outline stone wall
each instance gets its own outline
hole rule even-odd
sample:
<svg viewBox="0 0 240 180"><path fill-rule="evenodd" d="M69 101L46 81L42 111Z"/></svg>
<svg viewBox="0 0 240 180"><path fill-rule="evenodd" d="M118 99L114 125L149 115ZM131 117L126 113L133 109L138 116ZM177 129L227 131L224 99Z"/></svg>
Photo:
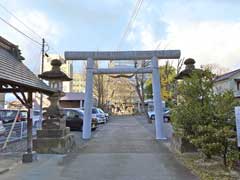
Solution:
<svg viewBox="0 0 240 180"><path fill-rule="evenodd" d="M197 152L197 148L186 139L187 138L176 136L178 135L174 134L173 135L171 139L171 147L172 149L181 153L192 152Z"/></svg>

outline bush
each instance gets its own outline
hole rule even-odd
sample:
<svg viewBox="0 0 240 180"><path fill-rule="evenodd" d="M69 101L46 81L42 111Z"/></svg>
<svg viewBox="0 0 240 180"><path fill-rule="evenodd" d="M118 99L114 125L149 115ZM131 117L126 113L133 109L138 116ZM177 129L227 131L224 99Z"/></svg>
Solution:
<svg viewBox="0 0 240 180"><path fill-rule="evenodd" d="M204 154L206 158L210 158L214 155L221 155L223 159L224 165L232 165L236 159L234 159L240 155L236 145L235 119L234 114L234 107L239 104L234 97L233 92L229 91L219 94L215 94L213 90L213 74L208 70L194 70L190 77L185 78L178 87L178 91L180 96L178 103L173 111L173 124L176 134L187 138L192 143Z"/></svg>

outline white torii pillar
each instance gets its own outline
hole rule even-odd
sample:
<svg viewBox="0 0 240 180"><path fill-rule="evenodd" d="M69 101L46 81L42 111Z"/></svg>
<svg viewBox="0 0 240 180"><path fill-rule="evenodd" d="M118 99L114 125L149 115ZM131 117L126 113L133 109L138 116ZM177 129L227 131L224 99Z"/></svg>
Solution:
<svg viewBox="0 0 240 180"><path fill-rule="evenodd" d="M89 57L87 59L87 67L86 80L85 95L84 116L83 123L83 127L82 138L85 139L90 139L91 135L91 131L92 115L93 96L93 74L94 62L93 58Z"/></svg>
<svg viewBox="0 0 240 180"><path fill-rule="evenodd" d="M152 79L153 97L154 104L155 120L155 127L156 139L166 139L165 134L164 136L163 125L163 110L161 94L160 76L159 71L158 62L158 58L155 56L153 56L151 60L152 64Z"/></svg>

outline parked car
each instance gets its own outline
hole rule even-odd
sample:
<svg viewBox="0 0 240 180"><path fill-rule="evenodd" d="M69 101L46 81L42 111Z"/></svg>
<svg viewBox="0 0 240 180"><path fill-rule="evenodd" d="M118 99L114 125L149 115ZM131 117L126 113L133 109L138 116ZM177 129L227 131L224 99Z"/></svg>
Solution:
<svg viewBox="0 0 240 180"><path fill-rule="evenodd" d="M169 122L170 120L170 109L168 108L164 108L164 112L162 113L164 113L163 118L164 122ZM147 113L149 114L148 115L150 119L154 120L155 118L155 111L151 111Z"/></svg>
<svg viewBox="0 0 240 180"><path fill-rule="evenodd" d="M109 114L104 112L102 109L98 108L97 108L100 113L104 114L106 121L110 120L109 119Z"/></svg>
<svg viewBox="0 0 240 180"><path fill-rule="evenodd" d="M107 120L106 113L105 113L99 108L93 107L92 110L92 118L96 119L99 125L101 123L105 123ZM84 112L84 108L80 108L83 110Z"/></svg>
<svg viewBox="0 0 240 180"><path fill-rule="evenodd" d="M37 126L40 121L40 110L33 110L32 117L32 123L34 127L38 127Z"/></svg>
<svg viewBox="0 0 240 180"><path fill-rule="evenodd" d="M66 120L66 125L68 128L69 126L71 130L78 130L82 131L83 123L84 113L85 112L79 109L70 108L66 108L65 110L64 108L64 116ZM97 128L97 124L98 124L97 120L93 118L92 120L92 124L91 126L92 130L95 130Z"/></svg>
<svg viewBox="0 0 240 180"><path fill-rule="evenodd" d="M3 127L3 123L4 122L0 121L0 136L4 136L6 132L6 130L4 126Z"/></svg>
<svg viewBox="0 0 240 180"><path fill-rule="evenodd" d="M96 119L98 123L105 123L106 121L105 113L102 113L101 110L100 112L98 108L94 107L92 109L92 118Z"/></svg>
<svg viewBox="0 0 240 180"><path fill-rule="evenodd" d="M1 109L0 112L0 120L4 123L9 123L14 121L16 117L18 110L17 110ZM18 115L17 120L17 122L24 121L27 119L27 111L23 110L21 110Z"/></svg>

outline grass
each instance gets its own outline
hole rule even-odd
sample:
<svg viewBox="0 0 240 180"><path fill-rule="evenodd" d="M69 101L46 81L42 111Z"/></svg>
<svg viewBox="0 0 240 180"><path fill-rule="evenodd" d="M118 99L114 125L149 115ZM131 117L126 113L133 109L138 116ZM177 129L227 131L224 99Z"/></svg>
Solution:
<svg viewBox="0 0 240 180"><path fill-rule="evenodd" d="M221 159L219 157L215 157L209 160L203 160L202 155L201 157L200 153L186 153L182 154L178 152L175 152L177 159L178 159L188 168L202 180L235 180L240 179L240 175L239 172L232 170L229 169L224 166Z"/></svg>
<svg viewBox="0 0 240 180"><path fill-rule="evenodd" d="M231 169L225 167L221 158L219 157L213 157L212 159L208 160L204 160L202 155L201 154L197 152L191 153L181 153L178 151L172 149L170 145L170 142L166 142L165 144L168 148L175 156L179 161L181 163L186 167L191 170L194 174L202 180L240 180L240 172L235 170L231 170Z"/></svg>

